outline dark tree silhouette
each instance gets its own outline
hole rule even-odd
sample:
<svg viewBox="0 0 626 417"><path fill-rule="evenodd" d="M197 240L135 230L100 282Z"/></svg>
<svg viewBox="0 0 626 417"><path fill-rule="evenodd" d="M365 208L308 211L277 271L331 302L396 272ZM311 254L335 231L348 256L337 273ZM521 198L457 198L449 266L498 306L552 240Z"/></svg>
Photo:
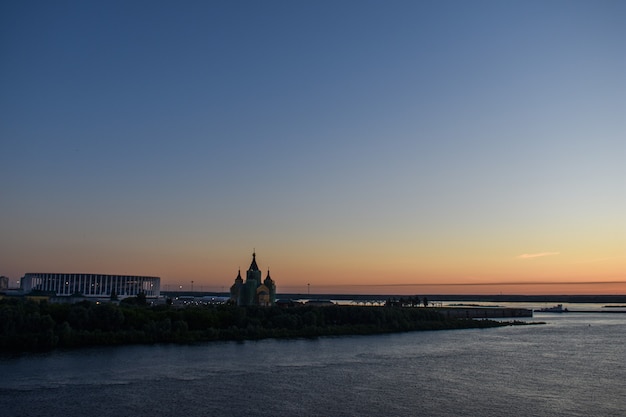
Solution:
<svg viewBox="0 0 626 417"><path fill-rule="evenodd" d="M145 305L147 304L145 292L142 291L138 293L136 297L137 299L137 304L140 305Z"/></svg>

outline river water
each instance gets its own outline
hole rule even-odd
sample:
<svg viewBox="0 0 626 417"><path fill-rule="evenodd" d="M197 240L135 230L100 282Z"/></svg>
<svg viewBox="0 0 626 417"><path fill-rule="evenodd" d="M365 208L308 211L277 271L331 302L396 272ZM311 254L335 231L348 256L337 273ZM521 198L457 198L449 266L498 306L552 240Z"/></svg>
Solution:
<svg viewBox="0 0 626 417"><path fill-rule="evenodd" d="M626 314L589 313L577 314L535 313L534 321L545 321L546 325L516 326L502 328L420 332L370 336L332 337L313 340L267 340L238 343L224 342L187 346L167 345L100 348L0 357L0 415L9 416L235 416L625 416L626 410Z"/></svg>

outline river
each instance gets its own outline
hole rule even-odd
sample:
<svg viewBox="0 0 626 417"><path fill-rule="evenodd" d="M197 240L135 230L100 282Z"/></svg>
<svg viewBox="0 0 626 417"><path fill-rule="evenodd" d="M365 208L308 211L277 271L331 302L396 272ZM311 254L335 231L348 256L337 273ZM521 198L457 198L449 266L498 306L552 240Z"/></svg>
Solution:
<svg viewBox="0 0 626 417"><path fill-rule="evenodd" d="M272 340L210 343L188 346L166 345L97 348L0 357L0 411L5 416L138 416L470 416L626 416L626 314L587 313L579 314L535 313L534 321L546 321L545 325L520 326L486 329L416 332L386 335L319 338L315 340Z"/></svg>

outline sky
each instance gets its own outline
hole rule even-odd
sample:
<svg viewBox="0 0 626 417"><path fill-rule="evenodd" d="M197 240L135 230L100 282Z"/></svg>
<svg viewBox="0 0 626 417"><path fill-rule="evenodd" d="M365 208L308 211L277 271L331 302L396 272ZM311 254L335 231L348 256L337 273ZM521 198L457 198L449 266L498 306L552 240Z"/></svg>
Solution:
<svg viewBox="0 0 626 417"><path fill-rule="evenodd" d="M276 281L278 292L401 294L626 294L626 1L322 1L4 1L0 3L0 274L10 277L13 286L26 272L50 272L148 275L161 277L162 289L186 289L227 292L240 268L244 274L255 250L259 267Z"/></svg>

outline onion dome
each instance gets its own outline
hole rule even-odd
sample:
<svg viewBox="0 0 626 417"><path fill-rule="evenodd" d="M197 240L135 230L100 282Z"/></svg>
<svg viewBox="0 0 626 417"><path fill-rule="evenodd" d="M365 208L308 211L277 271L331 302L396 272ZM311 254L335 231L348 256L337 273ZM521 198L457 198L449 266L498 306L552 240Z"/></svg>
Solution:
<svg viewBox="0 0 626 417"><path fill-rule="evenodd" d="M249 271L259 271L259 269L256 262L255 256L256 256L255 252L253 252L253 259L249 269Z"/></svg>

